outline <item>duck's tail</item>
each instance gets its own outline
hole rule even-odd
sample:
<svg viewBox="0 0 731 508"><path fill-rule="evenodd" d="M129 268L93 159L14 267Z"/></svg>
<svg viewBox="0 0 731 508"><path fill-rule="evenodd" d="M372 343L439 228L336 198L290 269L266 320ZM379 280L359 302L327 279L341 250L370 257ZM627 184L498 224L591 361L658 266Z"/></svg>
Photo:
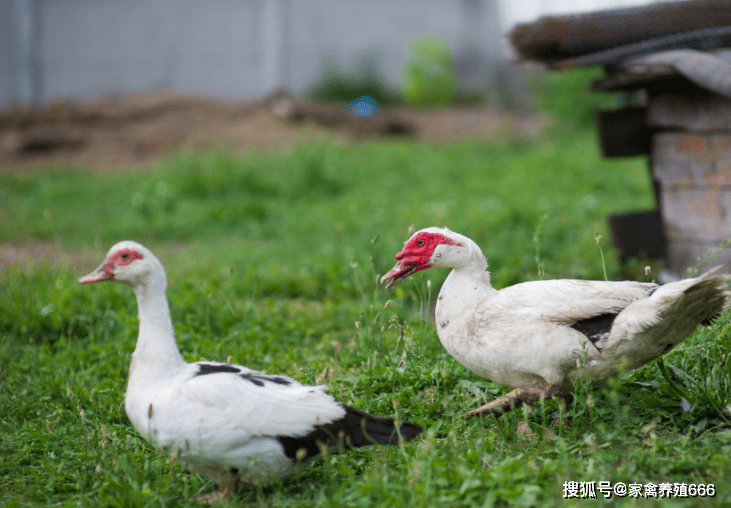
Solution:
<svg viewBox="0 0 731 508"><path fill-rule="evenodd" d="M636 368L666 353L688 336L700 325L707 325L731 307L731 293L728 275L714 275L710 272L699 277L686 279L660 286L647 298L633 303L620 312L614 321L607 346L602 354L616 358L623 357L628 369Z"/></svg>
<svg viewBox="0 0 731 508"><path fill-rule="evenodd" d="M349 406L344 406L346 410L346 417L330 425L338 425L335 430L344 430L353 447L366 446L372 444L397 444L399 440L408 441L413 439L424 430L421 426L408 422L397 422L391 418L372 415Z"/></svg>
<svg viewBox="0 0 731 508"><path fill-rule="evenodd" d="M336 451L340 448L354 448L376 444L382 444L387 445L398 444L400 440L407 441L412 440L422 432L423 428L419 425L407 422L397 422L392 418L376 416L343 404L346 413L342 418L320 426L305 436L297 437L278 437L284 448L285 454L296 461L300 461L319 454L322 446Z"/></svg>

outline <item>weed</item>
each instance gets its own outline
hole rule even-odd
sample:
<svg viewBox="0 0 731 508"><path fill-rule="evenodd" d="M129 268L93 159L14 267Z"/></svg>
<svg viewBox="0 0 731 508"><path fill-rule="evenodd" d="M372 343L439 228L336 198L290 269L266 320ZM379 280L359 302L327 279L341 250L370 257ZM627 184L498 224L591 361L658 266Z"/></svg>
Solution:
<svg viewBox="0 0 731 508"><path fill-rule="evenodd" d="M595 241L599 251L601 261L602 271L604 276L604 280L607 281L609 280L607 273L605 260L603 250L601 246L601 239L602 237L597 230L594 235Z"/></svg>

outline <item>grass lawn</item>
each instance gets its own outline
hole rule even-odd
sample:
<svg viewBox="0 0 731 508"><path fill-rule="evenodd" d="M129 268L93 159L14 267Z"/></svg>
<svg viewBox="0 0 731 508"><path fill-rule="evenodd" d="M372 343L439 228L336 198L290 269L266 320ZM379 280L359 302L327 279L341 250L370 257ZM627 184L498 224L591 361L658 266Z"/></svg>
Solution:
<svg viewBox="0 0 731 508"><path fill-rule="evenodd" d="M731 401L731 331L727 318L699 331L664 359L627 374L603 389L580 388L566 425L550 427L557 404L550 400L530 414L516 411L499 419L462 421L464 412L508 390L469 373L443 350L427 315L447 271L421 273L389 291L376 283L413 228L442 224L471 237L484 248L497 287L542 277L603 278L602 252L609 278L646 280L643 261L620 267L611 248L606 223L607 214L654 207L644 159L602 161L593 131L567 123L536 138L446 143L376 140L349 145L322 142L277 153L182 153L144 171L95 173L79 168L55 168L24 174L0 173L0 243L39 242L66 256L53 263L28 262L0 270L0 504L7 506L193 506L198 495L213 490L211 481L189 473L142 440L130 425L122 405L128 367L137 332L136 306L130 288L112 284L79 287L75 279L97 267L110 245L128 237L151 247L168 269L170 307L184 358L230 360L264 371L290 375L305 383L326 383L339 400L374 413L399 416L426 426L425 436L403 446L363 449L318 460L306 473L265 489L248 491L229 506L582 506L609 503L599 500L564 500L564 482L592 482L598 483L715 485L715 497L661 500L622 498L629 506L728 506L731 501L731 433L726 407ZM537 434L533 439L515 435L519 423L526 420Z"/></svg>

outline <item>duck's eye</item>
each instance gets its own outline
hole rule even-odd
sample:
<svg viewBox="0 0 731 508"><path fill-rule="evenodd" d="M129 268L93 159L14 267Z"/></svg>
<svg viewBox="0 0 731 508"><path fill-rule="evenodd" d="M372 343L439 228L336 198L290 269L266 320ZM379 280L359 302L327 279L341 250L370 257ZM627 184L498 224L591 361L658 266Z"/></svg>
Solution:
<svg viewBox="0 0 731 508"><path fill-rule="evenodd" d="M120 259L123 260L129 260L130 258L130 254L126 252L120 254Z"/></svg>
<svg viewBox="0 0 731 508"><path fill-rule="evenodd" d="M426 242L422 239L421 239L417 241L417 246L423 246L425 243Z"/></svg>

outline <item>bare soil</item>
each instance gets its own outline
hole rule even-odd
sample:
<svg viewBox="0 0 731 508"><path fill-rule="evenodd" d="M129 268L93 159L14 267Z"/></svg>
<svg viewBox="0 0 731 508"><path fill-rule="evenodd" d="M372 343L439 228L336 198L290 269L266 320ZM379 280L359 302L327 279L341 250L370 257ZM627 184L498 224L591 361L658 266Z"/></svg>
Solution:
<svg viewBox="0 0 731 508"><path fill-rule="evenodd" d="M513 115L486 109L464 108L415 111L405 108L381 109L379 114L366 118L352 117L344 106L316 103L289 98L283 110L281 101L271 98L260 101L239 101L158 92L120 97L95 98L72 102L57 102L40 109L16 108L0 111L0 170L28 170L56 165L86 167L93 170L128 169L149 166L161 158L181 150L204 150L223 147L236 151L252 149L274 150L317 139L334 139L348 142L370 136L409 136L421 139L448 141L463 137L488 138L498 135L517 136L536 134L544 122L536 115Z"/></svg>

